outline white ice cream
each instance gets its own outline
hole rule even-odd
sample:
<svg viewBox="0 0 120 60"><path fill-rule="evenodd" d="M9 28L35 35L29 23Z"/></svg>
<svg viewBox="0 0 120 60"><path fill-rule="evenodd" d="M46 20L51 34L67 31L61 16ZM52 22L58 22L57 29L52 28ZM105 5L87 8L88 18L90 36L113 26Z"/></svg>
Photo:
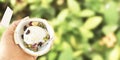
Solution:
<svg viewBox="0 0 120 60"><path fill-rule="evenodd" d="M28 44L32 44L42 42L46 42L42 39L46 36L47 33L46 30L40 27L36 26L31 26L27 28L24 33L24 41ZM28 30L30 31L28 32L30 33L26 34Z"/></svg>

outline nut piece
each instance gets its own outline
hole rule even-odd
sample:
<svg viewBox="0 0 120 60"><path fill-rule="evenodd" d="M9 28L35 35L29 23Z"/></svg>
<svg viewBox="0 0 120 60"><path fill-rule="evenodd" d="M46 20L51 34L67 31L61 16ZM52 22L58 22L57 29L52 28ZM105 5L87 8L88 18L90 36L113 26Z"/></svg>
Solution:
<svg viewBox="0 0 120 60"><path fill-rule="evenodd" d="M39 22L38 26L39 26L45 29L46 28L44 24L41 22Z"/></svg>
<svg viewBox="0 0 120 60"><path fill-rule="evenodd" d="M39 22L32 22L33 27L34 26L38 26Z"/></svg>
<svg viewBox="0 0 120 60"><path fill-rule="evenodd" d="M50 35L48 34L42 39L46 41L50 39Z"/></svg>

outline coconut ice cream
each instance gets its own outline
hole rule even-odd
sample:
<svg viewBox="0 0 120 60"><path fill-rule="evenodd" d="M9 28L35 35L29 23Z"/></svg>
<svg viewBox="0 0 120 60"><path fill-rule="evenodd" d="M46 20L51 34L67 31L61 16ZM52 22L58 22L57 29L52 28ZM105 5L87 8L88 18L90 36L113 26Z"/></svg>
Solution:
<svg viewBox="0 0 120 60"><path fill-rule="evenodd" d="M31 26L29 27L28 27L24 33L24 39L25 43L30 44L34 44L40 42L44 43L45 42L44 37L46 37L47 33L48 32L44 29L40 27L36 26Z"/></svg>
<svg viewBox="0 0 120 60"><path fill-rule="evenodd" d="M46 20L38 18L27 18L29 17L22 19L20 23L18 25L15 30L14 37L15 43L19 45L26 53L36 56L40 56L48 52L50 49L53 43L54 37L54 32L52 28L48 23Z"/></svg>

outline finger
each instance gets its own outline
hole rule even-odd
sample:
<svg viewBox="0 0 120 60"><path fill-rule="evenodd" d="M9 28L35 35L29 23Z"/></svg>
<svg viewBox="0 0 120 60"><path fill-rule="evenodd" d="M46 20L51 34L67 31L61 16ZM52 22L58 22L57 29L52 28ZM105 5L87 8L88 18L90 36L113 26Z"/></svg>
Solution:
<svg viewBox="0 0 120 60"><path fill-rule="evenodd" d="M7 40L6 37L10 39L14 39L13 38L14 31L16 27L20 21L14 21L6 30L3 34L1 38L1 42L3 40Z"/></svg>
<svg viewBox="0 0 120 60"><path fill-rule="evenodd" d="M16 20L18 21L15 21L10 25L8 29L7 28L5 33L8 35L9 35L13 34L15 29L18 24L19 24L20 20Z"/></svg>
<svg viewBox="0 0 120 60"><path fill-rule="evenodd" d="M20 21L15 21L9 26L10 27L6 29L6 30L3 34L1 38L1 44L5 45L3 44L9 45L13 45L14 43L13 39L14 41L14 36L13 38L14 34L13 36L14 32L14 28L15 29L17 25Z"/></svg>

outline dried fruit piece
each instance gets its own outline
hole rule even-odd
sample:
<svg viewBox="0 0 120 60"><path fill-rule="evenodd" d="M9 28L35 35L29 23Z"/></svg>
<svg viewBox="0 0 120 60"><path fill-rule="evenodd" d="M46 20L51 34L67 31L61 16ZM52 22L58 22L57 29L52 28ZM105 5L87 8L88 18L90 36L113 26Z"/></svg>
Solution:
<svg viewBox="0 0 120 60"><path fill-rule="evenodd" d="M31 49L34 51L38 51L38 44L36 43L32 45Z"/></svg>
<svg viewBox="0 0 120 60"><path fill-rule="evenodd" d="M32 45L32 48L34 48L38 46L38 44L36 43Z"/></svg>
<svg viewBox="0 0 120 60"><path fill-rule="evenodd" d="M23 35L24 36L22 33L21 38L24 39Z"/></svg>
<svg viewBox="0 0 120 60"><path fill-rule="evenodd" d="M25 31L27 28L26 24L23 29Z"/></svg>
<svg viewBox="0 0 120 60"><path fill-rule="evenodd" d="M32 20L30 23L29 21L29 25L32 26Z"/></svg>
<svg viewBox="0 0 120 60"><path fill-rule="evenodd" d="M30 32L30 30L27 30L26 34L29 34Z"/></svg>

